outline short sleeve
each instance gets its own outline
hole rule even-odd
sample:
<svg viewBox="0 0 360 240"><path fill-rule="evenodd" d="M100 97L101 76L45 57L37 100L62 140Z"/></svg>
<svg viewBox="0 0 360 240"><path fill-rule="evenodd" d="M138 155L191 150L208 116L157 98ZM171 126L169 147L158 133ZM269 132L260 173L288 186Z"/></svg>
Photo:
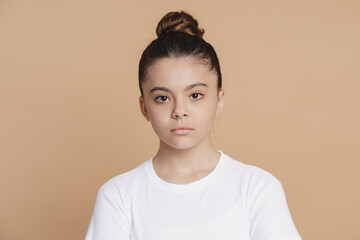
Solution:
<svg viewBox="0 0 360 240"><path fill-rule="evenodd" d="M281 182L271 175L270 177L263 181L259 181L254 185L249 198L250 206L249 213L251 229L250 230L250 238L253 240L301 240L301 238L297 231L292 219L287 203L284 191Z"/></svg>
<svg viewBox="0 0 360 240"><path fill-rule="evenodd" d="M94 209L85 240L126 240L130 239L131 222L127 216L124 204L121 197L114 196L113 194L109 193L104 190L100 188L98 192Z"/></svg>

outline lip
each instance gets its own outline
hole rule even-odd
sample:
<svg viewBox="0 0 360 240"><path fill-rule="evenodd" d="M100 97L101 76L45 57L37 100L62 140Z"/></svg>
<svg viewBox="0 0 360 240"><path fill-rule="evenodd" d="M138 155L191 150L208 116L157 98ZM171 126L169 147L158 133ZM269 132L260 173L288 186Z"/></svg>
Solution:
<svg viewBox="0 0 360 240"><path fill-rule="evenodd" d="M194 129L185 126L181 126L179 127L178 127L171 129L171 132L177 135L185 135L191 132Z"/></svg>

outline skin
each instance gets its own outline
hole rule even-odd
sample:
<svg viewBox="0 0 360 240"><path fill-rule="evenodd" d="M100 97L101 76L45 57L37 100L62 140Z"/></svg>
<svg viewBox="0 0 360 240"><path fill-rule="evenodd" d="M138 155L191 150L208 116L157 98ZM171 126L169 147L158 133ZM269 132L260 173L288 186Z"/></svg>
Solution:
<svg viewBox="0 0 360 240"><path fill-rule="evenodd" d="M168 182L176 184L185 184L193 182L202 178L209 174L216 166L220 158L220 154L213 146L210 139L210 135L215 119L222 111L224 104L224 90L217 88L217 77L215 72L209 70L208 66L199 60L193 57L185 57L181 58L163 58L156 61L153 65L149 67L146 79L142 85L144 95L139 97L139 103L141 111L146 120L151 122L152 127L159 138L160 144L157 154L153 157L153 163L154 169L159 177ZM185 126L192 129L189 133L182 135L176 134L171 130L180 126Z"/></svg>

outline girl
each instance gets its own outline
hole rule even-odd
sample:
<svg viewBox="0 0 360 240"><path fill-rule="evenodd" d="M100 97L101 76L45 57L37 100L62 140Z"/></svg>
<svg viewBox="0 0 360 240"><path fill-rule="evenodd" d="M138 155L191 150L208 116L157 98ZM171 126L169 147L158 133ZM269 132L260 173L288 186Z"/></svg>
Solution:
<svg viewBox="0 0 360 240"><path fill-rule="evenodd" d="M281 183L269 173L256 167L244 164L233 159L221 151L214 148L210 140L210 133L216 116L220 114L224 105L224 93L219 63L214 48L202 38L204 30L199 28L196 20L190 15L184 12L170 12L164 16L158 24L156 31L158 38L150 43L142 54L139 65L139 85L141 94L139 101L142 114L151 124L160 141L159 149L156 155L139 166L108 181L99 189L93 214L87 234L86 240L210 240L297 240L301 239L292 220Z"/></svg>

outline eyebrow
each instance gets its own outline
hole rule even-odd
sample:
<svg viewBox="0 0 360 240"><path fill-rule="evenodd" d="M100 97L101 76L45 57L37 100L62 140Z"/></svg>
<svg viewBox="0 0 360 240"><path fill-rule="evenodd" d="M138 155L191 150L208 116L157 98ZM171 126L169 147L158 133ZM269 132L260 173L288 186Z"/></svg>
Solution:
<svg viewBox="0 0 360 240"><path fill-rule="evenodd" d="M204 83L200 82L199 83L195 83L190 85L185 88L185 91L187 91L195 87L200 86L208 87L209 86ZM168 92L171 92L171 90L165 87L155 87L151 89L149 93L151 93L155 91L160 90Z"/></svg>
<svg viewBox="0 0 360 240"><path fill-rule="evenodd" d="M190 85L185 88L186 91L190 90L195 87L200 86L208 87L208 85L204 83L200 82L196 83Z"/></svg>

